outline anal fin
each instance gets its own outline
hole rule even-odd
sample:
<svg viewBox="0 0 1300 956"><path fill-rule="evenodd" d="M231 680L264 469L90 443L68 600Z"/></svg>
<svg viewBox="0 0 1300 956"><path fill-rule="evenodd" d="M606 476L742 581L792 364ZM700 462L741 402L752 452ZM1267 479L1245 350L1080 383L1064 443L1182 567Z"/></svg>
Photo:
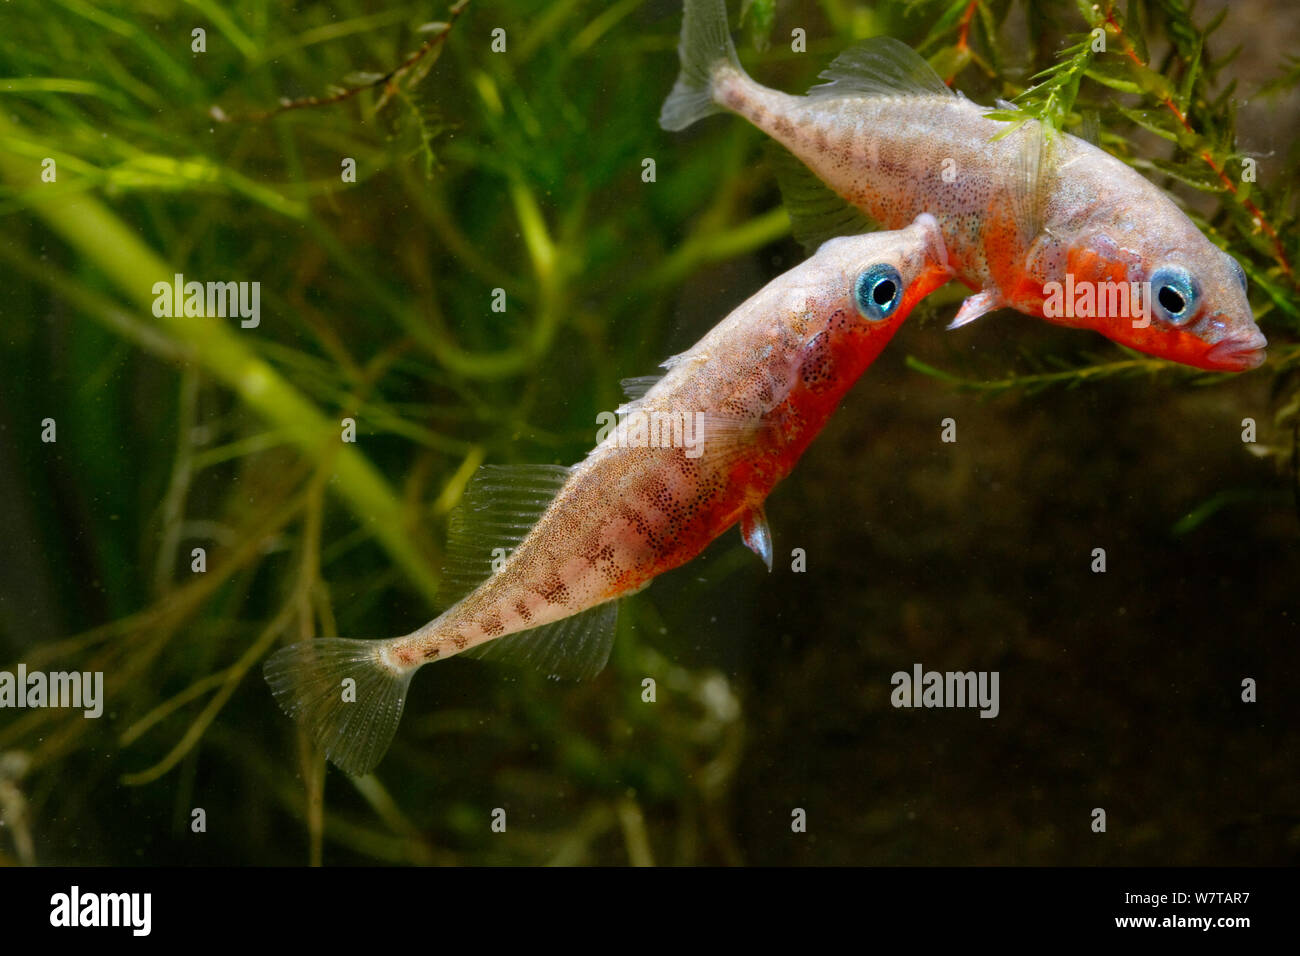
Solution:
<svg viewBox="0 0 1300 956"><path fill-rule="evenodd" d="M877 226L866 214L839 196L794 155L774 141L768 140L765 144L766 155L777 179L783 201L791 220L793 236L810 254L828 239L873 231Z"/></svg>
<svg viewBox="0 0 1300 956"><path fill-rule="evenodd" d="M618 608L617 600L608 601L575 615L535 628L507 635L475 646L457 655L538 670L547 677L558 680L585 680L597 676L607 664L615 638Z"/></svg>

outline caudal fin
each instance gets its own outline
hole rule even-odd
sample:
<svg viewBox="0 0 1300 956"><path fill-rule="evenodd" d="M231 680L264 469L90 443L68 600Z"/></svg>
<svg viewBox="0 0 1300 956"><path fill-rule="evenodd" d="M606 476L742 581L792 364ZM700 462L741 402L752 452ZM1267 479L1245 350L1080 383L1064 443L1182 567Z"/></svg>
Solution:
<svg viewBox="0 0 1300 956"><path fill-rule="evenodd" d="M388 749L399 722L413 670L395 671L380 657L384 641L323 638L289 645L272 654L264 663L264 676L282 709L305 726L331 761L347 773L360 777L374 768Z"/></svg>
<svg viewBox="0 0 1300 956"><path fill-rule="evenodd" d="M683 129L705 116L722 111L713 97L713 78L718 64L725 62L741 70L729 30L725 0L685 0L682 32L678 48L681 65L681 70L674 86L662 108L659 121L662 128L674 131Z"/></svg>

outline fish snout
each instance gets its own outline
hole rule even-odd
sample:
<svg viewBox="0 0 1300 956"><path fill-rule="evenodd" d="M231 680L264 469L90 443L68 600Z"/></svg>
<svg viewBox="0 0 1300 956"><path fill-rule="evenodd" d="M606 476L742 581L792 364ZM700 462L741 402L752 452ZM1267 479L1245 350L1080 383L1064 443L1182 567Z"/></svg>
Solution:
<svg viewBox="0 0 1300 956"><path fill-rule="evenodd" d="M1233 371L1243 371L1259 367L1264 362L1266 355L1267 338L1257 328L1247 333L1232 336L1217 343L1207 353L1207 360L1218 368Z"/></svg>

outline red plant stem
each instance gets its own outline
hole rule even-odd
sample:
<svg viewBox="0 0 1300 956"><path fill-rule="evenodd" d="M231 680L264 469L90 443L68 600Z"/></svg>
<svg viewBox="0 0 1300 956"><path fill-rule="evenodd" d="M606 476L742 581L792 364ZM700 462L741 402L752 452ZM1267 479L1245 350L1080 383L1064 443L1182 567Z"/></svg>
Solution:
<svg viewBox="0 0 1300 956"><path fill-rule="evenodd" d="M957 47L964 50L968 47L968 41L969 33L974 14L978 4L978 0L971 0L964 14L961 22Z"/></svg>
<svg viewBox="0 0 1300 956"><path fill-rule="evenodd" d="M961 20L956 48L962 51L969 50L969 34L972 21L978 5L979 0L970 0ZM955 71L953 74L945 78L945 83L951 87L956 75Z"/></svg>
<svg viewBox="0 0 1300 956"><path fill-rule="evenodd" d="M1251 199L1240 197L1238 190L1232 179L1216 162L1208 150L1200 150L1198 155L1213 171L1228 190L1251 215L1256 226L1268 236L1272 243L1275 257L1295 286L1296 278L1279 237L1260 209ZM1125 54L1141 68L1149 68L1139 56L1123 30L1115 19L1113 9L1107 8L1105 19L1120 40ZM1193 136L1197 135L1183 112L1169 96L1161 96L1162 102L1174 115L1186 131Z"/></svg>

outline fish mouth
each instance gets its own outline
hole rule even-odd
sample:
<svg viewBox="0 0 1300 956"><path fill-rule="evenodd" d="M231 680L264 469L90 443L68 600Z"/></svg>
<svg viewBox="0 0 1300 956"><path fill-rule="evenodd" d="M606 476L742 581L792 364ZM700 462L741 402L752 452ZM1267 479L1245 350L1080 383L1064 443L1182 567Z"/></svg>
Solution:
<svg viewBox="0 0 1300 956"><path fill-rule="evenodd" d="M1214 345L1207 354L1207 360L1218 368L1234 371L1243 371L1257 368L1265 361L1267 340L1262 333L1255 331L1247 335L1228 338Z"/></svg>

